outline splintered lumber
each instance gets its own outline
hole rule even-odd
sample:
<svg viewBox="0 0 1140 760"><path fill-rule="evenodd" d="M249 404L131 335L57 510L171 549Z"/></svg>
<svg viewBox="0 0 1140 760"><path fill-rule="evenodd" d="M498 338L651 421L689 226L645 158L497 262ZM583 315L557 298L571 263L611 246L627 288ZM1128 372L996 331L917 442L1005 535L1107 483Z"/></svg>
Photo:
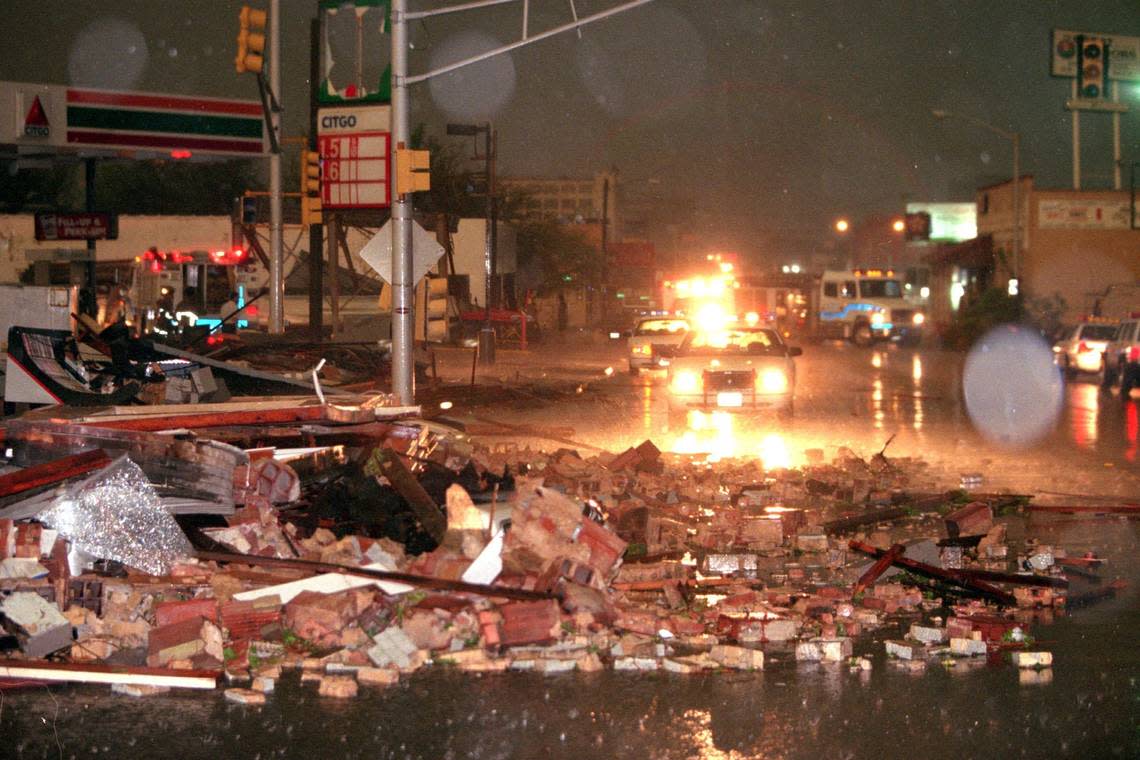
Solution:
<svg viewBox="0 0 1140 760"><path fill-rule="evenodd" d="M56 681L113 684L125 684L200 689L214 689L221 671L207 670L176 670L163 668L116 666L93 663L77 664L5 659L0 661L0 678L34 679L42 681Z"/></svg>
<svg viewBox="0 0 1140 760"><path fill-rule="evenodd" d="M1132 503L1121 503L1119 504L1091 505L1048 505L1034 504L1028 505L1026 509L1033 512L1050 512L1064 514L1109 514L1140 515L1140 504Z"/></svg>
<svg viewBox="0 0 1140 760"><path fill-rule="evenodd" d="M1062 577L1028 574L1019 574L973 569L963 569L954 571L966 578L977 580L1022 585L1061 588L1067 588L1069 584L1068 580Z"/></svg>
<svg viewBox="0 0 1140 760"><path fill-rule="evenodd" d="M825 533L839 533L866 525L881 522L887 522L906 517L910 514L907 508L889 508L837 519L823 523L822 528Z"/></svg>
<svg viewBox="0 0 1140 760"><path fill-rule="evenodd" d="M423 588L463 593L470 593L482 596L527 600L557 599L556 594L516 588L479 584L402 572L382 570L315 561L250 555L228 552L196 551L195 555L199 560L243 564L254 566L267 566L297 569L315 573L339 573L378 580L399 582Z"/></svg>
<svg viewBox="0 0 1140 760"><path fill-rule="evenodd" d="M983 581L965 577L956 571L943 569L899 555L891 564L905 569L918 575L947 583L961 588L975 595L987 598L1005 606L1016 606L1016 599L1014 595ZM886 552L863 542L851 540L848 545L853 550L875 557L882 557Z"/></svg>
<svg viewBox="0 0 1140 760"><path fill-rule="evenodd" d="M123 429L144 432L185 428L190 430L208 427L261 425L321 421L327 421L326 409L320 405L272 409L237 410L201 413L192 413L119 419L109 417L105 419L90 417L80 424L93 427Z"/></svg>
<svg viewBox="0 0 1140 760"><path fill-rule="evenodd" d="M447 527L445 515L403 462L395 451L387 448L382 448L376 453L381 473L404 500L409 504L425 531L438 543L442 543Z"/></svg>
<svg viewBox="0 0 1140 760"><path fill-rule="evenodd" d="M101 448L64 457L41 464L28 467L20 471L0 476L0 497L5 497L43 486L53 485L68 479L107 466L112 459Z"/></svg>
<svg viewBox="0 0 1140 760"><path fill-rule="evenodd" d="M905 553L905 547L901 544L894 544L881 556L875 562L858 580L853 589L853 596L862 593L866 588L874 583L890 566L894 561Z"/></svg>

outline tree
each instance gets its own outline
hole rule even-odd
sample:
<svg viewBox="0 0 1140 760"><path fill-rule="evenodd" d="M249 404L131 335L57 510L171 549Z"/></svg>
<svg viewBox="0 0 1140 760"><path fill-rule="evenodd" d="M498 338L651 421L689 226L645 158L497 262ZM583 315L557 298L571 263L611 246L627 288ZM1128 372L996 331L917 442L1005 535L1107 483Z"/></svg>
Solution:
<svg viewBox="0 0 1140 760"><path fill-rule="evenodd" d="M521 221L517 228L517 243L518 265L529 281L536 283L540 290L550 291L573 285L596 285L602 281L604 273L604 260L600 251L573 228L551 220L535 220Z"/></svg>

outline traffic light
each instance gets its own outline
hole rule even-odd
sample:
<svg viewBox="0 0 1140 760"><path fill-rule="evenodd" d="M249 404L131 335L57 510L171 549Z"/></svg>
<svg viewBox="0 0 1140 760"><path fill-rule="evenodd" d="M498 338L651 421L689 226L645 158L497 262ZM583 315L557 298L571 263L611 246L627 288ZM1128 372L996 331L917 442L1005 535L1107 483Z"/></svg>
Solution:
<svg viewBox="0 0 1140 760"><path fill-rule="evenodd" d="M265 42L265 30L267 18L266 11L252 8L248 6L242 6L239 16L239 32L237 38L237 53L235 59L235 67L238 73L252 73L259 74L263 70Z"/></svg>
<svg viewBox="0 0 1140 760"><path fill-rule="evenodd" d="M432 342L448 342L450 338L450 329L452 313L451 302L449 294L449 279L445 277L433 277L429 276L424 279L425 284L427 321L425 329L425 340Z"/></svg>
<svg viewBox="0 0 1140 760"><path fill-rule="evenodd" d="M1092 99L1107 97L1108 45L1104 38L1077 36L1077 74L1078 94L1079 98Z"/></svg>
<svg viewBox="0 0 1140 760"><path fill-rule="evenodd" d="M321 158L318 152L302 148L301 155L300 179L301 183L301 221L302 225L322 224L321 177Z"/></svg>
<svg viewBox="0 0 1140 760"><path fill-rule="evenodd" d="M396 181L395 186L397 195L429 190L431 186L430 179L430 156L429 151L397 148L396 155Z"/></svg>

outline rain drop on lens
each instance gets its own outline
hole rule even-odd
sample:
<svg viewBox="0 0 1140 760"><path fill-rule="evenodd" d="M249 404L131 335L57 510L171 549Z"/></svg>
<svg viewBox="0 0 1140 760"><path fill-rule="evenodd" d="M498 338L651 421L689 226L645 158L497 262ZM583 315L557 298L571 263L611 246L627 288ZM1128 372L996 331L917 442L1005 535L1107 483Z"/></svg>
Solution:
<svg viewBox="0 0 1140 760"><path fill-rule="evenodd" d="M1058 369L1054 366L1050 347L1031 330L1006 324L992 330L974 345L967 357L963 373L963 391L969 416L977 430L988 439L998 444L1016 448L1033 445L1051 431L1061 411L1063 399L1063 383Z"/></svg>

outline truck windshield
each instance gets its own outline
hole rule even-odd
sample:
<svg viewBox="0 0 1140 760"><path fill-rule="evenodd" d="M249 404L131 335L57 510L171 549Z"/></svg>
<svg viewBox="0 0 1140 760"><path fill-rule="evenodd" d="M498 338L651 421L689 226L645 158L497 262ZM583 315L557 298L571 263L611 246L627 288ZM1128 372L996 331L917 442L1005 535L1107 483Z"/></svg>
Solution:
<svg viewBox="0 0 1140 760"><path fill-rule="evenodd" d="M867 298L900 298L902 294L900 283L898 280L862 280L860 283L861 296Z"/></svg>

